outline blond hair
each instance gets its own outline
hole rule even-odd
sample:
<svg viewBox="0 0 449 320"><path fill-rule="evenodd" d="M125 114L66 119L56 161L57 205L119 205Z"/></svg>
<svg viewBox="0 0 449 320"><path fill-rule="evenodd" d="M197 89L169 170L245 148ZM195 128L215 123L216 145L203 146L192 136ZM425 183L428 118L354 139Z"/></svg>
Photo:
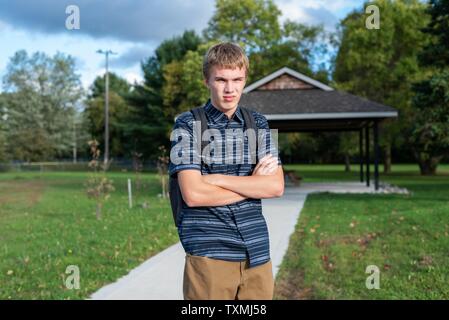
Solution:
<svg viewBox="0 0 449 320"><path fill-rule="evenodd" d="M244 68L246 77L248 76L249 70L249 61L245 53L241 47L237 44L229 42L224 42L211 46L204 57L203 64L203 75L205 79L208 79L211 68L214 66L233 69L238 68Z"/></svg>

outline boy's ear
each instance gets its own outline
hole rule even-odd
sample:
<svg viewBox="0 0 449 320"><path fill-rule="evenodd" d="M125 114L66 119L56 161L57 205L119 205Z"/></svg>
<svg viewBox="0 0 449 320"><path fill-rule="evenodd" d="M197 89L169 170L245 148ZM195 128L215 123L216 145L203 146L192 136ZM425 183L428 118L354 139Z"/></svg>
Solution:
<svg viewBox="0 0 449 320"><path fill-rule="evenodd" d="M206 87L209 88L208 82L206 78L203 78L203 82Z"/></svg>

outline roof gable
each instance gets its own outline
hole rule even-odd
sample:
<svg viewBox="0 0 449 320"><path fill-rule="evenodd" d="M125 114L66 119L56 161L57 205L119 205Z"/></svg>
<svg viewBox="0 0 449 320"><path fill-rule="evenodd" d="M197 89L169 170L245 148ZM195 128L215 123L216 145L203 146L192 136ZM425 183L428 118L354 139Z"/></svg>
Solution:
<svg viewBox="0 0 449 320"><path fill-rule="evenodd" d="M330 91L334 90L334 89L322 83L304 75L291 69L287 67L284 67L253 83L244 89L244 94L256 90L274 90L297 89L301 90L304 89L320 89L326 91Z"/></svg>

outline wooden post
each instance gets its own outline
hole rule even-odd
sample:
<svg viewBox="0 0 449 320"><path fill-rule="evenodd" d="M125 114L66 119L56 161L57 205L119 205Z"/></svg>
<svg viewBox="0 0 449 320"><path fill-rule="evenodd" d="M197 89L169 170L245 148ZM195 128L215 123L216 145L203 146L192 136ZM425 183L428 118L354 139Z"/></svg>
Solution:
<svg viewBox="0 0 449 320"><path fill-rule="evenodd" d="M370 151L369 144L370 146L369 128L369 124L367 124L367 126L365 128L365 141L366 145L365 149L366 161L366 184L369 188L370 184Z"/></svg>
<svg viewBox="0 0 449 320"><path fill-rule="evenodd" d="M359 132L359 152L360 170L360 182L364 182L364 170L363 151L363 127Z"/></svg>
<svg viewBox="0 0 449 320"><path fill-rule="evenodd" d="M128 188L129 204L129 208L132 209L132 196L131 183L131 179L128 179Z"/></svg>
<svg viewBox="0 0 449 320"><path fill-rule="evenodd" d="M374 174L375 190L377 191L379 188L379 169L378 171L379 163L379 148L378 129L378 121L376 121L375 120L373 129L374 139Z"/></svg>

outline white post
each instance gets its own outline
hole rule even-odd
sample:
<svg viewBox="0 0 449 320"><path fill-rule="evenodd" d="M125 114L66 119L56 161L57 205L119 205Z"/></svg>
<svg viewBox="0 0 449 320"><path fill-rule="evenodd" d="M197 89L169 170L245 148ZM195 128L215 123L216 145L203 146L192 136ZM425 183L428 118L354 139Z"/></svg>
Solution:
<svg viewBox="0 0 449 320"><path fill-rule="evenodd" d="M132 206L132 198L131 183L131 179L128 179L128 187L129 203L129 207L131 210Z"/></svg>

